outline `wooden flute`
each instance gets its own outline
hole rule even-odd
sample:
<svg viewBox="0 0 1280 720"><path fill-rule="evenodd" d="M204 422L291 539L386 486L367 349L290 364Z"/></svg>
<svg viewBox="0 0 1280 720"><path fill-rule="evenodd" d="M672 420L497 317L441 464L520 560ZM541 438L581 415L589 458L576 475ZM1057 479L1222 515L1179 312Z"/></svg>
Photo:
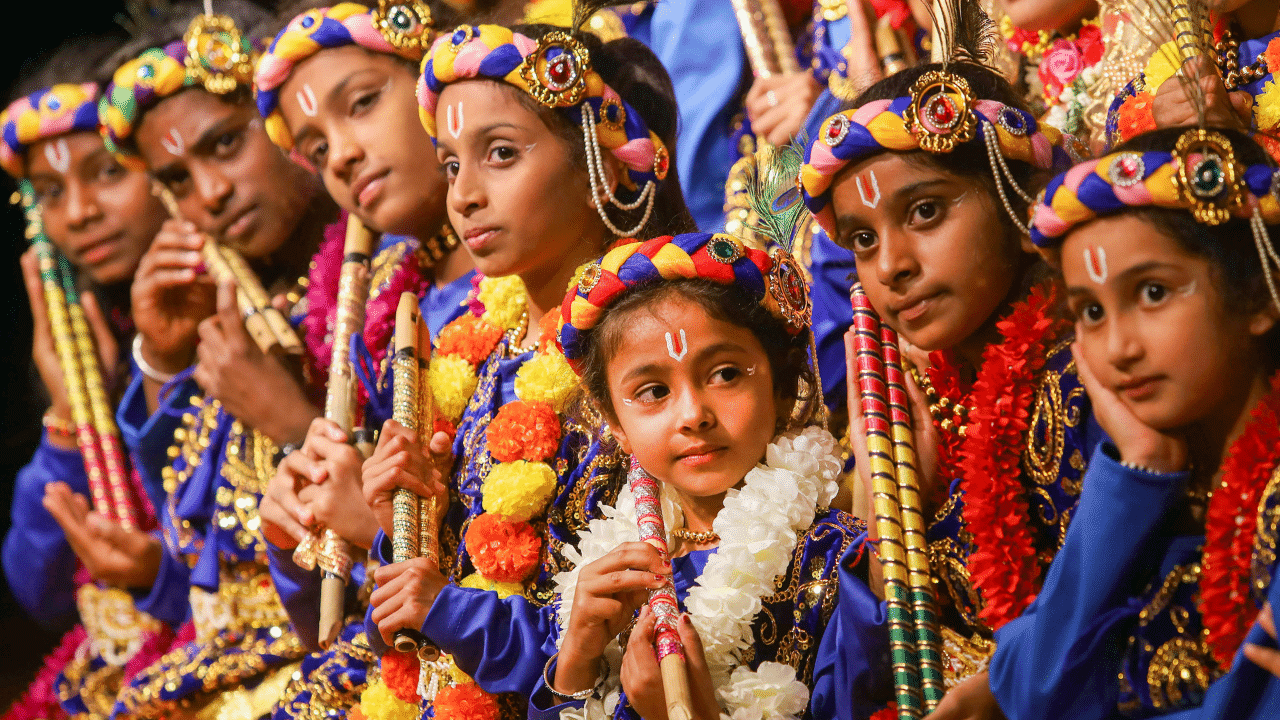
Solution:
<svg viewBox="0 0 1280 720"><path fill-rule="evenodd" d="M229 281L235 285L238 303L244 316L244 324L255 344L264 352L272 352L278 348L289 354L295 355L303 352L302 342L281 312L271 304L270 299L257 277L242 256L233 249L219 244L213 237L206 234L200 251L207 270L217 283ZM170 190L157 182L153 182L153 192L161 201L172 218L182 221L183 217L176 199Z"/></svg>

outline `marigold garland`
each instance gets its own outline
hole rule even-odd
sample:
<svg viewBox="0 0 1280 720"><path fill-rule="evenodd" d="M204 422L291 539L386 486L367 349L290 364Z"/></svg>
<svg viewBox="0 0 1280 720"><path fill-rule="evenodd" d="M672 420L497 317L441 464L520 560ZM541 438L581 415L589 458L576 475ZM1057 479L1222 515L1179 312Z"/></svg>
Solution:
<svg viewBox="0 0 1280 720"><path fill-rule="evenodd" d="M557 475L547 463L518 460L494 465L482 485L484 511L501 515L511 521L528 521L541 513L553 496L557 483Z"/></svg>
<svg viewBox="0 0 1280 720"><path fill-rule="evenodd" d="M1280 461L1280 372L1270 379L1270 391L1254 409L1244 432L1230 445L1221 469L1221 481L1210 500L1206 514L1200 597L1200 609L1209 647L1220 667L1227 669L1255 619L1257 607L1250 599L1251 560L1257 527L1256 516L1270 475Z"/></svg>
<svg viewBox="0 0 1280 720"><path fill-rule="evenodd" d="M532 525L522 522L506 522L493 513L485 513L475 518L471 523L466 536L466 548L477 571L484 577L497 582L519 583L526 579L538 566L542 543L540 535Z"/></svg>
<svg viewBox="0 0 1280 720"><path fill-rule="evenodd" d="M523 594L523 587L520 583L502 582L486 578L476 572L463 578L458 584L461 587L495 592L501 600L511 596Z"/></svg>
<svg viewBox="0 0 1280 720"><path fill-rule="evenodd" d="M489 356L502 338L503 329L471 314L464 314L455 321L449 324L439 333L436 343L436 351L443 355L455 355L464 359L472 366L477 366Z"/></svg>
<svg viewBox="0 0 1280 720"><path fill-rule="evenodd" d="M372 720L418 720L421 712L418 704L406 702L398 698L393 691L380 679L368 685L361 695L360 700L360 713Z"/></svg>
<svg viewBox="0 0 1280 720"><path fill-rule="evenodd" d="M502 407L491 422L486 432L486 437L490 453L498 462L511 462L517 460L535 461L554 456L561 438L561 424L557 413L547 404L535 402L531 403L518 400Z"/></svg>
<svg viewBox="0 0 1280 720"><path fill-rule="evenodd" d="M390 647L380 660L381 680L394 695L403 702L416 705L421 699L418 692L418 684L420 668L417 656L412 653L400 652Z"/></svg>
<svg viewBox="0 0 1280 720"><path fill-rule="evenodd" d="M1054 297L1038 286L997 325L1004 341L985 348L983 362L968 399L959 399L959 370L941 353L935 353L929 375L940 395L971 408L965 437L948 442L943 449L953 462L965 498L963 514L966 529L972 536L968 565L970 580L984 602L978 616L995 630L1020 614L1037 594L1042 570L1034 545L1028 503L1022 481L1021 459L1038 372L1047 361L1047 344L1065 329L1065 322L1048 315Z"/></svg>
<svg viewBox="0 0 1280 720"><path fill-rule="evenodd" d="M495 697L487 693L474 683L465 683L442 688L436 697L435 706L437 717L445 717L454 720L490 720L499 716L499 707Z"/></svg>

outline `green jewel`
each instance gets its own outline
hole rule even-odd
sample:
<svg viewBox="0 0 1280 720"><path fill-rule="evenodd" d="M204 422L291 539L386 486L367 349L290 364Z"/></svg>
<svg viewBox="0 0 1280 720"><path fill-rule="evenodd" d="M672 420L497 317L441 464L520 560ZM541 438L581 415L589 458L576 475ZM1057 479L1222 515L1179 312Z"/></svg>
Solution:
<svg viewBox="0 0 1280 720"><path fill-rule="evenodd" d="M742 256L742 252L738 245L732 241L724 238L713 239L708 245L707 250L708 254L715 260L721 263L730 264L734 262Z"/></svg>
<svg viewBox="0 0 1280 720"><path fill-rule="evenodd" d="M406 32L412 28L414 23L407 10L402 6L397 6L391 10L389 19L392 26L397 30L401 32Z"/></svg>
<svg viewBox="0 0 1280 720"><path fill-rule="evenodd" d="M1216 156L1211 155L1204 158L1195 168L1192 181L1192 190L1197 197L1206 198L1213 198L1221 192L1224 181L1224 174L1220 159Z"/></svg>

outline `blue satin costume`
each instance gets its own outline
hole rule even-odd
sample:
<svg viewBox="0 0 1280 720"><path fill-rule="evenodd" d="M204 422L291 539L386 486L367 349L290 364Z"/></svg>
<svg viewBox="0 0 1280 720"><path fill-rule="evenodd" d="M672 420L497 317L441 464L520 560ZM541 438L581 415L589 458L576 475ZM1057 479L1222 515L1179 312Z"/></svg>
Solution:
<svg viewBox="0 0 1280 720"><path fill-rule="evenodd" d="M782 662L796 670L797 679L810 688L810 701L803 718L866 718L890 700L889 643L882 603L867 589L866 524L839 510L822 510L798 542L787 571L781 575L774 594L763 599L763 608L753 625L754 643L746 652L746 665L754 669L764 661ZM681 604L716 550L712 548L672 559L674 583ZM537 691L532 700L530 718L550 720L559 717L559 711L581 706L582 702L558 702L541 679L542 665L520 670L538 674ZM543 655L535 658L544 660L555 652L561 628L550 611L538 630L549 633L544 640ZM639 718L626 701L624 690L613 715L617 718Z"/></svg>
<svg viewBox="0 0 1280 720"><path fill-rule="evenodd" d="M268 544L271 575L295 631L312 653L303 659L299 676L290 683L272 712L272 720L330 718L335 713L344 713L359 700L359 695L367 686L369 668L377 664L377 658L366 635L363 611L373 582L362 562L348 585L348 606L359 610L345 622L338 638L327 651L318 651L317 631L319 620L320 571L302 568L294 563L292 550L284 550ZM420 312L433 337L448 323L466 311L468 294L472 287L474 271L469 272L444 286L430 285L419 301ZM388 417L376 417L372 407L366 407L366 426L379 427ZM391 380L389 370L378 384L389 389Z"/></svg>
<svg viewBox="0 0 1280 720"><path fill-rule="evenodd" d="M1107 444L1094 453L1073 525L1036 601L1023 616L996 633L998 647L991 669L991 687L1009 720L1045 717L1100 718L1220 718L1275 717L1280 711L1280 681L1238 655L1229 674L1210 655L1197 605L1203 534L1178 534L1173 518L1183 507L1189 473L1153 474L1120 465L1114 447ZM1257 516L1246 521L1258 523L1251 570L1252 597L1240 600L1254 609L1277 594L1275 583L1277 526L1280 521L1280 476L1273 471ZM1255 626L1248 640L1273 647L1275 643Z"/></svg>

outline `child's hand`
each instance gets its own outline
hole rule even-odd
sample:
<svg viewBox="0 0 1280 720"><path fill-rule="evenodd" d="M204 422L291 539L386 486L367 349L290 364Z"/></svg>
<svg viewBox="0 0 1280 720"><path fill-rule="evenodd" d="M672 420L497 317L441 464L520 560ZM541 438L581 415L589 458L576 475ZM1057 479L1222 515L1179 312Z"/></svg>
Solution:
<svg viewBox="0 0 1280 720"><path fill-rule="evenodd" d="M1081 352L1078 341L1072 345L1072 351L1079 378L1091 401L1094 417L1118 449L1122 461L1147 468L1159 473L1179 472L1185 469L1189 459L1189 451L1184 437L1159 431L1143 423L1129 408L1115 392L1103 386Z"/></svg>
<svg viewBox="0 0 1280 720"><path fill-rule="evenodd" d="M628 701L640 716L648 720L667 720L667 708L660 667L654 646L656 625L655 617L647 605L642 607L640 616L630 636L621 666L620 679ZM681 614L677 629L684 648L693 715L701 720L714 720L721 715L700 637L690 621L688 614Z"/></svg>
<svg viewBox="0 0 1280 720"><path fill-rule="evenodd" d="M794 73L757 78L750 89L745 101L746 110L752 122L752 130L760 137L775 145L784 145L803 128L804 121L824 88L806 70Z"/></svg>
<svg viewBox="0 0 1280 720"><path fill-rule="evenodd" d="M967 679L951 690L947 692L935 711L926 716L925 720L1004 720L1005 718L996 701L989 685L989 676L986 670Z"/></svg>
<svg viewBox="0 0 1280 720"><path fill-rule="evenodd" d="M1175 76L1163 82L1157 90L1152 103L1152 115L1158 128L1193 126L1201 123L1197 103L1189 96L1184 83L1196 83L1204 97L1204 123L1213 126L1245 128L1251 127L1253 99L1249 94L1241 91L1228 93L1215 65L1205 58L1198 57L1185 63L1182 67L1181 73L1184 77Z"/></svg>
<svg viewBox="0 0 1280 720"><path fill-rule="evenodd" d="M132 315L138 332L142 337L141 353L148 363L162 372L173 373L181 371L191 362L197 340L197 325L215 311L215 286L209 276L202 271L201 248L205 238L192 223L170 219L165 221L146 253L142 257L131 288Z"/></svg>
<svg viewBox="0 0 1280 720"><path fill-rule="evenodd" d="M377 625L384 642L389 646L394 646L394 634L401 629L420 630L430 609L441 589L447 584L447 580L440 572L436 563L422 556L404 562L381 566L374 571L374 578L378 586L370 596L370 603L373 609L371 617Z"/></svg>
<svg viewBox="0 0 1280 720"><path fill-rule="evenodd" d="M364 499L383 531L389 537L393 535L393 499L396 488L405 488L424 498L435 496L440 499L437 503L438 512L442 515L447 510L448 496L443 480L452 464L451 442L447 433L437 432L431 437L429 446L424 449L416 433L393 420L388 420L382 428L375 451L362 465L362 480Z"/></svg>
<svg viewBox="0 0 1280 720"><path fill-rule="evenodd" d="M204 390L222 403L228 412L245 424L258 430L279 444L302 441L306 436L309 425L320 413L310 402L296 379L279 357L262 353L245 328L233 283L225 282L217 288L217 312L198 324L197 364L193 377Z"/></svg>
<svg viewBox="0 0 1280 720"><path fill-rule="evenodd" d="M569 694L593 687L598 679L600 658L609 642L621 632L631 620L636 610L647 602L649 591L660 587L668 580L671 573L670 566L651 545L636 541L622 544L600 559L583 567L580 571L570 617L557 662L554 683L556 691Z"/></svg>
<svg viewBox="0 0 1280 720"><path fill-rule="evenodd" d="M1280 650L1246 643L1243 647L1243 652L1246 658L1263 669L1280 679ZM1264 629L1273 640L1277 639L1277 635L1272 608L1267 602L1257 616L1257 624Z"/></svg>
<svg viewBox="0 0 1280 720"><path fill-rule="evenodd" d="M92 577L108 585L125 588L146 588L151 586L158 572L162 551L158 540L145 531L127 530L98 513L90 510L88 500L82 495L73 492L64 482L52 482L46 485L43 504L65 533L68 543L89 572Z"/></svg>

